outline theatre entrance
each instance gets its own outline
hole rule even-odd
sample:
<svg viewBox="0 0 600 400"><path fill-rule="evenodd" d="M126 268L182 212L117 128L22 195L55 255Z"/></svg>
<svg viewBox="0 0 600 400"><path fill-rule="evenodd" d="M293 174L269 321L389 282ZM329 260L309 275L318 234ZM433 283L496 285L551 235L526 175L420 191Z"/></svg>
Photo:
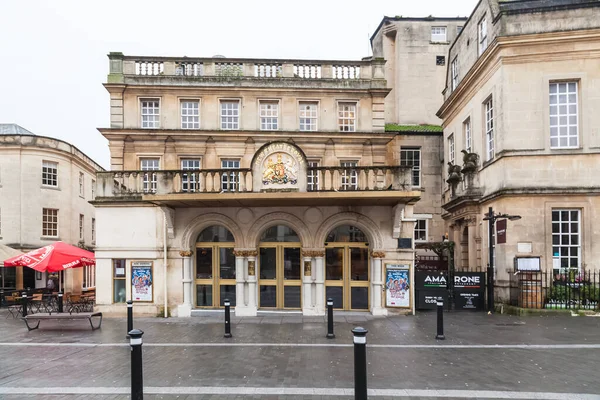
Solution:
<svg viewBox="0 0 600 400"><path fill-rule="evenodd" d="M262 309L301 309L301 246L300 239L294 230L284 225L278 225L267 229L263 233L260 240L258 265L259 287L258 307Z"/></svg>
<svg viewBox="0 0 600 400"><path fill-rule="evenodd" d="M325 283L326 289L326 298L332 298L335 309L369 311L369 266L370 262L369 257L368 241L362 230L350 225L344 225L336 228L330 232L326 240L326 250L325 265L326 279Z"/></svg>

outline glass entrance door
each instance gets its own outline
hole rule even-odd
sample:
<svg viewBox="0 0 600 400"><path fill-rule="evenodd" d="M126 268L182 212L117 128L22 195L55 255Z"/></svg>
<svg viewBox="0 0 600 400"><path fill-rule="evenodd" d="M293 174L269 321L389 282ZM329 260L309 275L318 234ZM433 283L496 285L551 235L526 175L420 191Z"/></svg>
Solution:
<svg viewBox="0 0 600 400"><path fill-rule="evenodd" d="M301 264L300 243L261 243L259 254L259 308L266 308L289 309L297 309L301 308Z"/></svg>
<svg viewBox="0 0 600 400"><path fill-rule="evenodd" d="M198 243L196 250L196 305L199 307L222 307L225 299L230 299L232 307L236 305L235 256L233 253L234 248L226 244L206 244Z"/></svg>
<svg viewBox="0 0 600 400"><path fill-rule="evenodd" d="M334 303L334 308L344 310L369 310L369 264L368 247L365 245L341 243L328 243L326 249L325 265L326 275L326 298L332 298Z"/></svg>

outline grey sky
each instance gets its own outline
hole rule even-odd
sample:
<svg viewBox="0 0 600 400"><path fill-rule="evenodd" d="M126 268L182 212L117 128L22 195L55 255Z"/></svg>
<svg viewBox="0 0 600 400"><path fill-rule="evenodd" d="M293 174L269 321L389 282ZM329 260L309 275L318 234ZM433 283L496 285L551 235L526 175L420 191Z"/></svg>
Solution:
<svg viewBox="0 0 600 400"><path fill-rule="evenodd" d="M109 126L109 97L102 85L108 71L107 52L120 51L128 55L200 56L207 57L219 54L229 57L337 59L359 59L370 54L368 38L375 30L383 16L468 16L478 0L431 0L411 1L403 0L329 1L325 0L279 1L180 1L77 0L70 1L22 0L0 0L0 123L16 123L39 135L55 137L72 143L103 166L109 168L109 154L107 142L95 128Z"/></svg>

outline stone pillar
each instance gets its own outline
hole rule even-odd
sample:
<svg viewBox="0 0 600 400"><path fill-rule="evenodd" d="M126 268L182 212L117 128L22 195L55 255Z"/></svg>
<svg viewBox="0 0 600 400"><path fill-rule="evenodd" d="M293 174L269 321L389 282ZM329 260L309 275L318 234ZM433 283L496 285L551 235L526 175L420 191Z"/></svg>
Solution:
<svg viewBox="0 0 600 400"><path fill-rule="evenodd" d="M256 266L256 258L258 254L256 250L248 250L243 252L247 259L247 272L248 294L248 301L247 306L240 308L236 307L236 316L256 316L257 312L257 289Z"/></svg>
<svg viewBox="0 0 600 400"><path fill-rule="evenodd" d="M371 286L372 290L371 303L371 313L374 315L387 315L387 310L384 305L382 305L383 280L382 271L382 261L385 256L385 252L375 250L371 253L372 261L372 267Z"/></svg>
<svg viewBox="0 0 600 400"><path fill-rule="evenodd" d="M311 252L309 251L302 250L303 260L303 271L302 278L303 282L302 287L302 309L303 315L315 315L314 311L312 295L312 261Z"/></svg>
<svg viewBox="0 0 600 400"><path fill-rule="evenodd" d="M468 225L468 254L469 260L468 258L469 267L473 270L478 266L477 249L477 244L476 240L477 236L477 231L476 220Z"/></svg>
<svg viewBox="0 0 600 400"><path fill-rule="evenodd" d="M192 251L180 251L179 253L183 260L183 277L182 281L183 285L183 304L178 306L178 317L190 317L191 315L193 294L192 290L192 260L191 262Z"/></svg>
<svg viewBox="0 0 600 400"><path fill-rule="evenodd" d="M324 250L314 251L313 256L315 260L315 284L316 288L315 315L325 315L325 266L324 262L325 252Z"/></svg>

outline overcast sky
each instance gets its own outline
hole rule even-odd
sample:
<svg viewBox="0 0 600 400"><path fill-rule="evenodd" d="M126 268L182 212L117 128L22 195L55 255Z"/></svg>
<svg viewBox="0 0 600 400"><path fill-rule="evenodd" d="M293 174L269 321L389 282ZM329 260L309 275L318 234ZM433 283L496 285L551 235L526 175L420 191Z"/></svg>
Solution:
<svg viewBox="0 0 600 400"><path fill-rule="evenodd" d="M109 153L107 142L95 128L109 126L109 96L102 85L108 72L107 54L111 51L120 51L127 55L208 57L218 54L230 57L255 58L358 59L370 55L369 38L384 16L424 17L430 15L441 17L468 16L478 0L395 0L335 1L321 0L199 1L177 0L173 1L83 0L62 1L40 0L0 0L0 123L16 123L36 134L58 138L73 144L104 167L109 168Z"/></svg>

